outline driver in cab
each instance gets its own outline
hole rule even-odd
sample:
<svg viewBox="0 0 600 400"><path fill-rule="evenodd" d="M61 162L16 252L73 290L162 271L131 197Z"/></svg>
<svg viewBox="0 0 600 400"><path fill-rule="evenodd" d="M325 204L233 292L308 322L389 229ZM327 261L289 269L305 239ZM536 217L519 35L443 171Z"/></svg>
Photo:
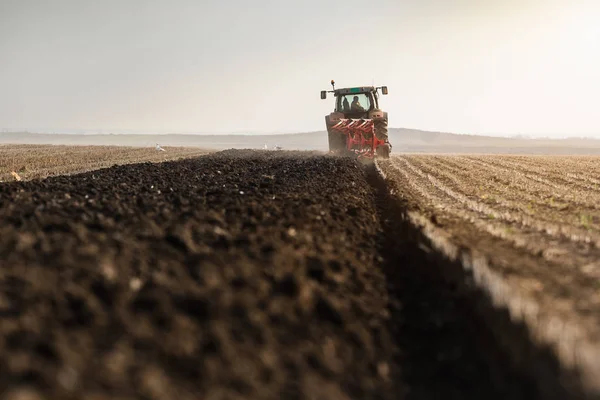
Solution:
<svg viewBox="0 0 600 400"><path fill-rule="evenodd" d="M359 100L358 96L354 96L351 105L351 111L365 111L365 110L361 105L359 102Z"/></svg>

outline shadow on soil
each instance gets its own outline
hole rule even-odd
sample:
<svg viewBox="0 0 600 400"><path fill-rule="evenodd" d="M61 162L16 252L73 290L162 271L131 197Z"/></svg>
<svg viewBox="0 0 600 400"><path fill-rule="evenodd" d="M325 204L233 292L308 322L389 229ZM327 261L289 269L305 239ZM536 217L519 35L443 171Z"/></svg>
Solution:
<svg viewBox="0 0 600 400"><path fill-rule="evenodd" d="M377 171L374 165L367 165L369 180L376 192L383 232L381 254L385 254L384 269L391 299L392 325L390 329L400 350L397 361L404 381L411 390L405 395L408 399L586 399L575 374L561 369L556 358L548 348L540 348L531 342L527 328L512 321L507 311L496 308L484 292L478 289L459 263L451 261L432 247L428 239L406 219L406 206L401 199L390 196L390 186Z"/></svg>

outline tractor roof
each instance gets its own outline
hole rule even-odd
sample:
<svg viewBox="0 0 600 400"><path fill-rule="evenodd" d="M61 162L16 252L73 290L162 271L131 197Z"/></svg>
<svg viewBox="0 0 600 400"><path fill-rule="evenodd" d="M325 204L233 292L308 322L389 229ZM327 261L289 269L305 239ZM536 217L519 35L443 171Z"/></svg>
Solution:
<svg viewBox="0 0 600 400"><path fill-rule="evenodd" d="M336 96L341 95L364 93L374 92L376 87L372 86L365 86L363 87L343 88L337 89L334 91Z"/></svg>

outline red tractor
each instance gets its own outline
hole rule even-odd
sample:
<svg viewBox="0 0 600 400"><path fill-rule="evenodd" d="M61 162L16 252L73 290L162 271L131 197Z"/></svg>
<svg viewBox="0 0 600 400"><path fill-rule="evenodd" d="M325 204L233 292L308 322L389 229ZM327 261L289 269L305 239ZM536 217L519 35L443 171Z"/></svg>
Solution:
<svg viewBox="0 0 600 400"><path fill-rule="evenodd" d="M331 83L333 90L329 91L321 91L321 99L327 99L327 93L333 93L336 99L334 111L325 117L329 143L330 152L341 154L355 154L362 158L372 158L377 157L388 158L392 147L388 139L388 114L379 109L379 89L383 95L388 95L387 86L375 87L371 86L335 89L335 83L332 79Z"/></svg>

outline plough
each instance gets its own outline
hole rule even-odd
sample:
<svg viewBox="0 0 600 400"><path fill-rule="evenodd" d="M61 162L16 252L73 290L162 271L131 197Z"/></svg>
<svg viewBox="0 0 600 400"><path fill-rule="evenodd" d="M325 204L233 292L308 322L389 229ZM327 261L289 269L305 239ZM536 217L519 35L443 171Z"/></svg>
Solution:
<svg viewBox="0 0 600 400"><path fill-rule="evenodd" d="M385 140L378 139L375 134L375 130L374 121L370 119L341 119L336 124L331 127L331 132L345 136L346 150L357 154L359 158L374 158L377 153L377 147L386 145Z"/></svg>

